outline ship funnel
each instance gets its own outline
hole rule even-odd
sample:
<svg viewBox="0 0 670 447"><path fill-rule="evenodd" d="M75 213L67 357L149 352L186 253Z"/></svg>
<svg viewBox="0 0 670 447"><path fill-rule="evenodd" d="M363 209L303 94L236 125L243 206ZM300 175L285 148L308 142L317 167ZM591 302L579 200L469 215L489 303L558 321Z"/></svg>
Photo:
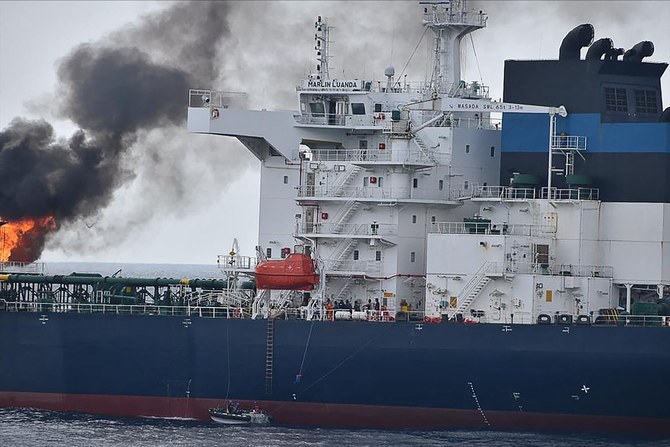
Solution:
<svg viewBox="0 0 670 447"><path fill-rule="evenodd" d="M635 45L630 49L626 51L623 55L623 60L628 61L641 62L644 57L648 57L652 55L654 51L654 44L650 41L642 41Z"/></svg>
<svg viewBox="0 0 670 447"><path fill-rule="evenodd" d="M602 38L595 41L589 48L586 54L585 60L600 60L604 54L607 59L607 54L611 51L613 47L613 43L612 39L608 38Z"/></svg>
<svg viewBox="0 0 670 447"><path fill-rule="evenodd" d="M564 37L559 50L559 60L580 60L580 52L581 48L588 46L593 42L594 34L594 29L592 24L582 24L573 29Z"/></svg>

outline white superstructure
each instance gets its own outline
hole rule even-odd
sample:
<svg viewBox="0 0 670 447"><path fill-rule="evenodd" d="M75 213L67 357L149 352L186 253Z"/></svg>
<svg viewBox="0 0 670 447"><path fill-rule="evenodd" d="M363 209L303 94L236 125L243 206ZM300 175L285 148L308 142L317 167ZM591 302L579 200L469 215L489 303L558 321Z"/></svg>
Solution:
<svg viewBox="0 0 670 447"><path fill-rule="evenodd" d="M391 315L400 310L419 311L429 317L466 317L489 322L532 323L541 315L581 315L616 306L621 285L647 282L654 287L670 284L667 246L659 248L654 242L668 240L668 224L651 228L643 240L625 240L635 237L616 224L616 215L629 212L598 201L597 190L559 191L549 185L542 198L522 188L500 187L500 127L491 120L491 112L565 113L564 109L491 102L485 85L460 81L460 41L463 36L486 25L486 14L467 10L465 1L420 2L425 24L435 35L435 59L431 81L418 83L396 80L394 67L385 68L386 80L335 79L328 70L330 26L321 16L315 23L316 70L298 85L298 112L237 109L234 94L192 89L188 114L188 131L237 137L261 162L259 257L281 260L298 244L310 245L322 278L320 288L307 296L277 291L261 294L259 300L271 300L278 306L297 307L309 300L309 316L329 302L343 302L347 308L361 309L378 301ZM621 250L645 250L658 257L662 272L643 271L635 278L615 277ZM554 155L565 155L567 173L574 154L587 149L578 136L574 148L568 140L559 142L551 129L546 130ZM237 256L227 264L249 271L254 264ZM662 210L639 210L668 216L667 204ZM549 171L556 169L550 158Z"/></svg>

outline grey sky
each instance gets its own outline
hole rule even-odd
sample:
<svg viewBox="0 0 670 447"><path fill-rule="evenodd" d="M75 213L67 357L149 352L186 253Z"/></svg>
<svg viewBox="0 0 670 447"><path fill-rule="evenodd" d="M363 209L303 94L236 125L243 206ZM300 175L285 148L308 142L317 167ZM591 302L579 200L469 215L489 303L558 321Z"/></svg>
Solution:
<svg viewBox="0 0 670 447"><path fill-rule="evenodd" d="M257 233L258 195L258 163L233 139L185 134L185 126L143 133L124 161L134 168L136 176L116 191L111 204L97 215L70 224L48 244L42 260L71 260L190 263L214 263L217 254L227 252L234 236L239 239L243 253L252 255ZM334 27L331 66L336 75L382 79L384 68L391 62L399 73L421 36L419 7L416 2L255 2L234 2L227 13L230 35L218 43L214 59L220 70L212 85L195 85L191 87L247 91L251 108L294 108L296 83L312 66L312 25L315 15L327 16ZM77 128L73 123L60 119L54 106L61 92L57 92L57 67L78 44L114 41L116 45L137 45L158 59L168 58L176 32L161 41L161 33L151 32L146 16L174 7L175 2L101 2L0 1L0 128L5 128L15 116L43 117L53 124L59 136L70 137ZM562 37L579 23L593 23L597 38L612 37L615 46L627 49L642 40L652 40L656 46L651 61L670 62L670 2L577 2L477 2L477 6L489 13L489 27L464 40L464 80L483 80L495 98L502 96L502 73L504 59L556 59ZM421 80L425 77L427 51L422 44L408 70L408 80ZM670 103L670 76L666 72L662 81L666 108ZM182 97L186 108L187 92L164 92ZM185 46L182 58L197 50ZM166 137L179 144L165 145ZM139 34L147 41L134 41Z"/></svg>

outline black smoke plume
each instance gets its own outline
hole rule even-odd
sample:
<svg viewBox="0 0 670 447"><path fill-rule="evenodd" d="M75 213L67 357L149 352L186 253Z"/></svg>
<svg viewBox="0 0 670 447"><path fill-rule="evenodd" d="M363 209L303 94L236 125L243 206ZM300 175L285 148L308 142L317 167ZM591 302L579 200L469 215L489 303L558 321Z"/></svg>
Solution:
<svg viewBox="0 0 670 447"><path fill-rule="evenodd" d="M213 84L217 77L216 46L227 35L226 18L229 4L222 2L176 3L166 10L143 19L139 26L129 27L100 43L80 45L62 60L58 69L58 108L63 117L75 123L81 129L67 140L57 140L52 125L45 121L16 118L0 134L0 217L5 220L34 219L53 215L58 225L95 214L109 204L115 189L133 176L133 172L123 165L123 158L144 131L175 126L183 127L186 119L186 95L189 88ZM45 239L44 234L24 238L16 253L30 253L31 262L41 254Z"/></svg>

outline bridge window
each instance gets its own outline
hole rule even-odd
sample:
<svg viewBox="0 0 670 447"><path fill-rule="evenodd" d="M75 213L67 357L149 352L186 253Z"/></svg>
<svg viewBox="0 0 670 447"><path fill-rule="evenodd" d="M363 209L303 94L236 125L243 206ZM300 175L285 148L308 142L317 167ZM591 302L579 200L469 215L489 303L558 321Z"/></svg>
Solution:
<svg viewBox="0 0 670 447"><path fill-rule="evenodd" d="M317 116L325 116L325 113L324 104L320 102L309 103L310 107L310 111L312 115Z"/></svg>
<svg viewBox="0 0 670 447"><path fill-rule="evenodd" d="M418 180L419 179L415 178L413 180L413 188L417 188L418 186Z"/></svg>
<svg viewBox="0 0 670 447"><path fill-rule="evenodd" d="M359 260L359 250L354 250L353 253L353 260Z"/></svg>
<svg viewBox="0 0 670 447"><path fill-rule="evenodd" d="M658 111L657 107L656 94L655 90L635 90L635 107L636 113L647 114L656 114Z"/></svg>
<svg viewBox="0 0 670 447"><path fill-rule="evenodd" d="M627 103L626 92L626 88L619 88L607 87L604 88L605 100L605 107L606 111L621 112L627 112L628 108Z"/></svg>
<svg viewBox="0 0 670 447"><path fill-rule="evenodd" d="M375 103L374 106L374 111L377 113L382 112L382 104L378 103Z"/></svg>
<svg viewBox="0 0 670 447"><path fill-rule="evenodd" d="M375 256L376 261L381 261L382 259L382 252L380 251L376 251Z"/></svg>
<svg viewBox="0 0 670 447"><path fill-rule="evenodd" d="M365 104L363 103L351 103L352 114L355 115L365 115Z"/></svg>

